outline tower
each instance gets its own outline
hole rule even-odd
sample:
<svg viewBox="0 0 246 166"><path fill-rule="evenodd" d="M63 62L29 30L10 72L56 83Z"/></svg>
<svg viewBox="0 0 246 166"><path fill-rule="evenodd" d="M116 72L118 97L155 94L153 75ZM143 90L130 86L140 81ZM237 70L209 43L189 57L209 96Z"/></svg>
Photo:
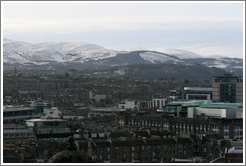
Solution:
<svg viewBox="0 0 246 166"><path fill-rule="evenodd" d="M223 102L238 103L242 103L243 101L243 80L242 78L237 76L233 76L232 74L226 74L223 76L219 76L215 77L215 81L213 84L213 100L216 102Z"/></svg>

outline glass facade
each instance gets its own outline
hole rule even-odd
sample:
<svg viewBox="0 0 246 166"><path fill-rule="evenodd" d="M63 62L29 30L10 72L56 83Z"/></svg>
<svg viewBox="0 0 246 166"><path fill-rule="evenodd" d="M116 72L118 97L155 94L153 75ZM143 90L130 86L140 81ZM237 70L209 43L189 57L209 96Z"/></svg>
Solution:
<svg viewBox="0 0 246 166"><path fill-rule="evenodd" d="M213 85L213 100L215 101L224 102L228 102L232 103L241 102L243 97L242 94L243 89L242 86L243 79L241 77L233 76L230 74L226 74L223 76L219 76L215 78L215 82Z"/></svg>

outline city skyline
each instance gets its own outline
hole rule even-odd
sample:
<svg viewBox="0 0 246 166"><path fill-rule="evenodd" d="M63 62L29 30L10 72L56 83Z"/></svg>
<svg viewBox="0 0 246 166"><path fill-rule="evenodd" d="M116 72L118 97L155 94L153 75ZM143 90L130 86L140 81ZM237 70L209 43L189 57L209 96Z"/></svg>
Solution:
<svg viewBox="0 0 246 166"><path fill-rule="evenodd" d="M167 48L177 49L181 49L197 53L203 56L209 56L216 55L243 58L243 46L244 4L240 2L218 2L214 3L208 2L193 2L191 3L183 2L111 2L26 2L4 2L2 5L2 24L3 28L2 32L4 38L35 43L41 42L58 41L79 41L93 43L110 49L123 50L132 50L147 49L165 52Z"/></svg>

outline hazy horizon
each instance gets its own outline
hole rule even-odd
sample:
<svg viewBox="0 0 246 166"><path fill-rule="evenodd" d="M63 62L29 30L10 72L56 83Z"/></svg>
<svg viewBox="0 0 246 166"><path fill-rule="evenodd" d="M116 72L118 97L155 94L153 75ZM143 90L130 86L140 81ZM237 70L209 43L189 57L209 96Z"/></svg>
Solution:
<svg viewBox="0 0 246 166"><path fill-rule="evenodd" d="M220 55L221 56L243 58L243 48L244 12L243 3L234 2L228 3L214 3L202 2L196 3L172 2L168 3L158 2L153 3L137 2L132 3L130 2L119 3L115 2L90 2L92 3L72 2L65 3L59 2L11 2L3 2L1 7L2 9L2 16L3 38L20 41L33 43L58 41L65 42L77 41L95 44L109 49L120 50L138 50L142 49L146 50L163 51L167 49L177 49L186 50L204 56Z"/></svg>

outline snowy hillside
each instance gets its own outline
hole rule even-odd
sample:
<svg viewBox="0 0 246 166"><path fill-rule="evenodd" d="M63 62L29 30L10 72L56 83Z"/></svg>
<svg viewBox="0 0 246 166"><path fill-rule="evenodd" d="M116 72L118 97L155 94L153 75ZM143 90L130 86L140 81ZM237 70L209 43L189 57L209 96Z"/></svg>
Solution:
<svg viewBox="0 0 246 166"><path fill-rule="evenodd" d="M12 64L15 63L19 63L23 64L28 63L41 64L51 62L72 62L70 61L83 62L91 59L95 60L116 56L116 52L112 50L106 49L100 46L87 43L77 42L55 42L39 43L35 44L23 42L8 40L10 39L4 39L3 46L3 59L4 63L8 63Z"/></svg>
<svg viewBox="0 0 246 166"><path fill-rule="evenodd" d="M233 58L221 57L222 58L218 58L212 61L208 61L201 64L208 66L209 67L215 67L223 69L227 69L225 70L229 71L233 68L243 69L243 63L242 59L237 58Z"/></svg>
<svg viewBox="0 0 246 166"><path fill-rule="evenodd" d="M36 44L11 40L7 39L3 39L3 61L5 66L10 65L19 64L23 66L23 68L27 67L31 65L47 65L55 69L57 67L53 64L60 65L60 68L65 67L61 65L67 65L69 62L69 67L74 67L76 62L77 68L90 69L99 69L111 67L116 66L123 66L137 64L174 64L181 63L188 64L192 63L201 64L211 68L215 67L229 71L237 71L242 72L243 68L243 60L238 58L231 58L221 57L217 58L205 57L189 51L177 49L168 49L163 52L159 52L150 50L126 51L118 51L107 49L103 47L93 44L81 42L50 42L36 43Z"/></svg>
<svg viewBox="0 0 246 166"><path fill-rule="evenodd" d="M166 49L162 51L165 52L167 54L175 56L181 59L186 59L196 58L200 58L204 57L200 55L193 52L188 51L179 49Z"/></svg>
<svg viewBox="0 0 246 166"><path fill-rule="evenodd" d="M142 52L144 53L140 53L140 56L145 60L151 63L156 64L170 62L183 62L175 57L172 57L164 54L162 53L146 52Z"/></svg>

